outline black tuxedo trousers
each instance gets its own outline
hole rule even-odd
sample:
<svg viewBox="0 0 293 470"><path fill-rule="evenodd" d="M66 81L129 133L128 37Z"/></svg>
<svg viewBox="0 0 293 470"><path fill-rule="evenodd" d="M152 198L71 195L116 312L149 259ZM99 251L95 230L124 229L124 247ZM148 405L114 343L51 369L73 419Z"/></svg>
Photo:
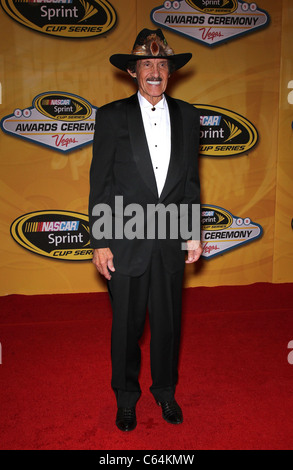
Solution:
<svg viewBox="0 0 293 470"><path fill-rule="evenodd" d="M184 268L184 260L181 269L173 273L166 271L159 246L155 244L153 248L149 264L145 272L137 277L114 273L108 285L113 314L111 349L112 363L112 387L116 395L118 407L131 407L135 405L141 394L139 379L141 356L139 341L144 331L147 308L151 334L150 347L150 360L152 383L150 389L155 399L159 401L168 401L174 398L175 388L178 378L178 364L181 324L181 310L182 284Z"/></svg>

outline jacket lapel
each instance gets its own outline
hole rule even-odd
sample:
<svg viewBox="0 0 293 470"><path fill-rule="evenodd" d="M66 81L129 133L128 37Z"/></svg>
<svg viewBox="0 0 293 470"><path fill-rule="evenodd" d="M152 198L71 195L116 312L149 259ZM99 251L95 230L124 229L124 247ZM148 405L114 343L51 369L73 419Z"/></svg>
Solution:
<svg viewBox="0 0 293 470"><path fill-rule="evenodd" d="M139 171L143 179L154 195L158 198L157 187L151 159L149 151L145 132L137 95L137 93L128 99L127 115L130 138L134 159L137 165ZM175 100L166 95L170 115L171 133L171 150L170 161L167 176L163 190L160 196L159 201L163 200L177 183L182 167L182 163L181 156L183 152L183 138L182 121L180 109Z"/></svg>
<svg viewBox="0 0 293 470"><path fill-rule="evenodd" d="M156 182L148 146L139 104L137 95L134 95L129 98L127 110L128 127L133 154L137 167L143 179L149 188L158 199L158 194Z"/></svg>

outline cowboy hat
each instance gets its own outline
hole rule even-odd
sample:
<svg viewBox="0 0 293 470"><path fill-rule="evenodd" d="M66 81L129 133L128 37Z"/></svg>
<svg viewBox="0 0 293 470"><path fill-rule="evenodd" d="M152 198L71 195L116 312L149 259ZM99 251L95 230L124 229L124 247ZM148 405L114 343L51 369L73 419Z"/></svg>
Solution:
<svg viewBox="0 0 293 470"><path fill-rule="evenodd" d="M138 35L134 44L131 54L115 54L110 57L111 64L123 71L127 71L129 63L139 60L148 58L153 59L166 58L172 62L173 68L172 66L173 71L177 70L182 67L191 59L192 55L191 53L174 54L174 51L169 46L161 30L162 29L152 30L144 28Z"/></svg>

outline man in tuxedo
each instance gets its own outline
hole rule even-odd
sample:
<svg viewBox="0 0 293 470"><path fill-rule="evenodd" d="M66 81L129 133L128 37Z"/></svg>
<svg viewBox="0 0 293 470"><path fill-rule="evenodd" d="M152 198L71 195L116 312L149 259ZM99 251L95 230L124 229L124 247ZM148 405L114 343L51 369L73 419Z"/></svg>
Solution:
<svg viewBox="0 0 293 470"><path fill-rule="evenodd" d="M169 97L165 92L170 74L182 67L191 59L191 53L175 54L168 44L161 30L144 29L138 35L131 54L116 54L110 57L111 64L126 72L137 81L138 91L134 96L107 104L97 110L90 181L89 216L93 262L101 275L106 278L113 312L111 343L112 375L111 384L116 396L117 403L116 426L123 431L130 431L136 427L136 404L141 394L138 378L140 367L140 353L139 340L143 334L146 312L148 308L151 334L150 348L152 383L150 390L161 409L163 418L169 423L178 424L183 422L182 410L175 399L175 389L178 377L178 361L180 338L182 284L185 263L192 263L198 260L202 252L200 240L200 189L198 171L199 112L191 104ZM184 235L177 229L183 220L188 222ZM181 214L180 208L187 209L187 214ZM162 221L165 227L158 227Z"/></svg>

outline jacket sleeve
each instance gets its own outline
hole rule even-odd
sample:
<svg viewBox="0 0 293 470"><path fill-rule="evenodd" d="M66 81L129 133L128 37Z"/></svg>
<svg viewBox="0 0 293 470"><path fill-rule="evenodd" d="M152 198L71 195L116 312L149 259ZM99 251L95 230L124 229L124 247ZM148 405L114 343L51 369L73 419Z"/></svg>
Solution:
<svg viewBox="0 0 293 470"><path fill-rule="evenodd" d="M96 117L95 130L93 144L93 153L90 171L89 217L90 241L92 248L101 248L108 247L110 235L107 236L107 228L104 227L103 233L99 233L98 229L99 225L98 221L100 217L105 216L103 209L107 206L110 212L111 208L110 202L113 179L113 168L116 144L116 139L114 127L111 121L108 107L102 107L97 110ZM108 220L112 224L112 218L107 214Z"/></svg>
<svg viewBox="0 0 293 470"><path fill-rule="evenodd" d="M190 239L200 240L201 231L200 188L200 184L198 162L199 145L200 125L200 114L198 110L193 107L192 112L191 127L188 145L188 164L185 187L184 203L188 205L188 230L192 235Z"/></svg>

